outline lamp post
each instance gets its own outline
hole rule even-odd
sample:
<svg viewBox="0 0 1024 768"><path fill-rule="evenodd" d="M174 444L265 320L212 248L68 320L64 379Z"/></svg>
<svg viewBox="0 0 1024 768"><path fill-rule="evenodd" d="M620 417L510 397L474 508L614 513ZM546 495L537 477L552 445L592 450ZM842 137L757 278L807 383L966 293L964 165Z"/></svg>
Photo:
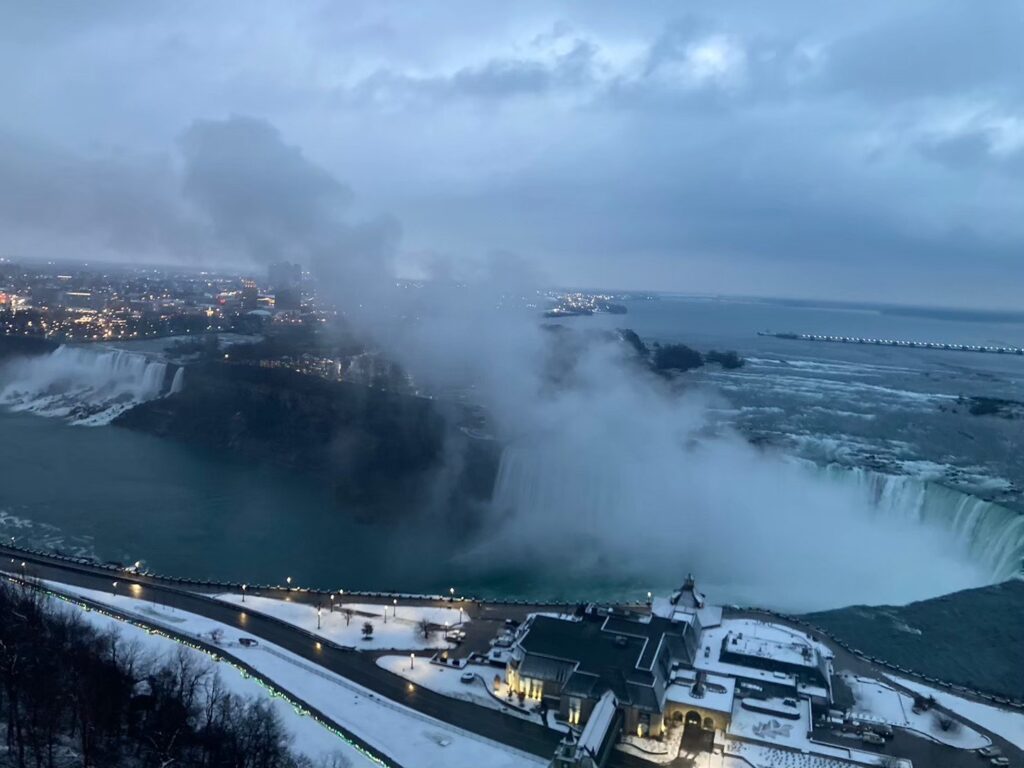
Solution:
<svg viewBox="0 0 1024 768"><path fill-rule="evenodd" d="M647 604L650 605L652 604L652 592L648 591L647 594Z"/></svg>
<svg viewBox="0 0 1024 768"><path fill-rule="evenodd" d="M247 585L246 584L242 584L241 586L242 592L241 602L244 603L245 601L245 594L247 589Z"/></svg>
<svg viewBox="0 0 1024 768"><path fill-rule="evenodd" d="M291 587L292 579L289 575L286 578L287 589L290 591Z"/></svg>
<svg viewBox="0 0 1024 768"><path fill-rule="evenodd" d="M415 655L414 653L410 653L410 669L414 669L414 663Z"/></svg>
<svg viewBox="0 0 1024 768"><path fill-rule="evenodd" d="M335 602L335 595L331 593L330 598L331 602L330 609L332 613L334 612Z"/></svg>
<svg viewBox="0 0 1024 768"><path fill-rule="evenodd" d="M451 586L449 590L450 594L450 600L453 601L454 599L455 588Z"/></svg>
<svg viewBox="0 0 1024 768"><path fill-rule="evenodd" d="M318 606L317 611L317 622L318 620L317 629L320 630L321 628L321 623L322 607Z"/></svg>
<svg viewBox="0 0 1024 768"><path fill-rule="evenodd" d="M115 595L118 584L118 581L113 581L112 584L112 595Z"/></svg>
<svg viewBox="0 0 1024 768"><path fill-rule="evenodd" d="M397 619L397 598L393 599L393 618Z"/></svg>

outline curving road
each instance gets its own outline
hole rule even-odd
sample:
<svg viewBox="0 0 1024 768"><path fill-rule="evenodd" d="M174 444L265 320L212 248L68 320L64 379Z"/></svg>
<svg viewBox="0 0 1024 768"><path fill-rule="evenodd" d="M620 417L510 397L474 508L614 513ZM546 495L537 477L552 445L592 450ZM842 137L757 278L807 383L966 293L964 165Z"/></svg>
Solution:
<svg viewBox="0 0 1024 768"><path fill-rule="evenodd" d="M105 569L67 563L0 547L0 554L6 557L5 569L19 575L102 591L111 591L115 579L121 594L131 584L141 585L130 593L132 597L190 612L241 630L279 646L392 700L425 714L479 735L545 758L552 756L559 740L558 734L537 723L510 717L500 712L438 694L416 686L411 692L406 680L376 666L373 656L344 649L322 640L318 644L309 633L272 618L203 596L158 583L153 577L113 573Z"/></svg>

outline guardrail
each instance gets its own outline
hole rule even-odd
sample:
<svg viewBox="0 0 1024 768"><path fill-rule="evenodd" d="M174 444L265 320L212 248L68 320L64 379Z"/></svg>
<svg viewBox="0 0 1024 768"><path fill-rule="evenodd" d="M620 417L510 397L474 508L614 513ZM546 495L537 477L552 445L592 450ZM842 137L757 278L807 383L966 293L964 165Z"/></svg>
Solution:
<svg viewBox="0 0 1024 768"><path fill-rule="evenodd" d="M865 654L859 649L852 647L845 641L837 637L827 630L801 617L762 608L737 606L732 609L741 612L764 614L796 625L824 636L850 654L862 660L933 686L939 687L955 693L965 693L1001 706L1024 710L1024 700L999 695L989 692L943 681L914 670L896 665L881 658Z"/></svg>
<svg viewBox="0 0 1024 768"><path fill-rule="evenodd" d="M209 656L216 662L225 662L236 668L242 674L252 678L273 696L281 698L287 702L301 715L311 717L323 727L336 735L350 747L356 750L372 761L386 768L403 768L398 763L336 722L322 711L283 688L258 670L220 646L208 643L196 637L162 626L151 624L136 616L82 596L64 593L20 577L8 574L7 581L31 589L59 600L109 617L161 636Z"/></svg>
<svg viewBox="0 0 1024 768"><path fill-rule="evenodd" d="M16 553L15 559L36 558L45 561L57 561L86 572L100 571L116 575L129 582L133 577L144 584L148 579L151 586L190 597L208 601L219 606L238 607L196 591L179 589L169 584L174 583L212 590L220 589L242 593L242 584L168 576L146 572L136 573L122 565L111 563L99 563L87 558L78 558L41 550L30 549L11 544L1 544L0 550ZM1001 706L1024 710L1024 701L983 690L946 682L912 669L899 666L878 657L870 656L853 647L827 630L799 617L764 608L735 606L732 610L768 615L814 631L860 659L951 692L965 693ZM267 585L246 584L247 591L277 591L319 595L342 594L346 597L362 597L414 599L436 602L486 603L492 605L509 605L534 606L542 608L575 608L578 602L551 602L509 599L483 599L466 596L459 597L378 591L327 590ZM341 645L268 614L260 613L261 617L303 634L317 642L328 644L338 650L355 651L354 647ZM646 602L640 600L619 605L645 606Z"/></svg>

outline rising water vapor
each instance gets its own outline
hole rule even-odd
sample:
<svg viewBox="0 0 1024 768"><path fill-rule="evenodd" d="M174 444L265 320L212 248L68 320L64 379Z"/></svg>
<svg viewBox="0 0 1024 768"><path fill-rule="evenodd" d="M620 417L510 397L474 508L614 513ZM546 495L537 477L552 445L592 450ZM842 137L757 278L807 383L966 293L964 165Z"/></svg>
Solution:
<svg viewBox="0 0 1024 768"><path fill-rule="evenodd" d="M28 411L44 416L64 418L75 424L92 426L108 424L119 414L140 403L180 391L183 385L184 370L143 354L98 346L80 346L62 345L49 354L28 358L16 358L0 366L0 403L16 411Z"/></svg>
<svg viewBox="0 0 1024 768"><path fill-rule="evenodd" d="M1015 550L999 561L981 556L954 525L934 514L898 514L863 486L754 448L726 428L711 423L704 400L645 371L615 340L542 328L536 303L542 278L520 260L500 253L462 270L426 265L430 278L418 287L399 286L395 272L398 227L388 220L352 221L347 190L260 121L238 119L198 124L184 137L187 191L225 241L248 250L255 259L299 258L315 272L318 291L432 391L457 386L487 409L496 438L505 446L492 505L484 512L478 540L465 557L468 564L538 570L592 584L627 579L653 587L668 586L693 570L723 599L807 609L857 602L901 602L1004 579L1016 572Z"/></svg>

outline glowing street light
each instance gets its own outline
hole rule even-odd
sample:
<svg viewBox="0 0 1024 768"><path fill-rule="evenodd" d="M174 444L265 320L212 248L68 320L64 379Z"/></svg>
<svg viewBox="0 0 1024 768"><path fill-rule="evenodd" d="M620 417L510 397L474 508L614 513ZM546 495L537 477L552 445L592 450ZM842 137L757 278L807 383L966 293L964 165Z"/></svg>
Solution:
<svg viewBox="0 0 1024 768"><path fill-rule="evenodd" d="M450 600L454 600L455 587L450 587L449 591L450 593Z"/></svg>
<svg viewBox="0 0 1024 768"><path fill-rule="evenodd" d="M335 600L335 595L331 593L330 597L331 603L330 609L332 613L334 612Z"/></svg>
<svg viewBox="0 0 1024 768"><path fill-rule="evenodd" d="M290 590L291 588L292 578L289 576L286 577L287 589Z"/></svg>
<svg viewBox="0 0 1024 768"><path fill-rule="evenodd" d="M319 630L321 629L321 625L322 607L318 606L317 611L317 621L318 619L317 629Z"/></svg>
<svg viewBox="0 0 1024 768"><path fill-rule="evenodd" d="M397 618L397 599L393 599L393 618Z"/></svg>
<svg viewBox="0 0 1024 768"><path fill-rule="evenodd" d="M116 594L116 590L118 586L119 581L113 581L112 584L112 594Z"/></svg>
<svg viewBox="0 0 1024 768"><path fill-rule="evenodd" d="M410 653L410 669L414 669L414 663L415 655L414 653Z"/></svg>
<svg viewBox="0 0 1024 768"><path fill-rule="evenodd" d="M246 584L242 584L241 586L242 592L241 602L244 603L245 601L245 594L247 589L247 585Z"/></svg>

